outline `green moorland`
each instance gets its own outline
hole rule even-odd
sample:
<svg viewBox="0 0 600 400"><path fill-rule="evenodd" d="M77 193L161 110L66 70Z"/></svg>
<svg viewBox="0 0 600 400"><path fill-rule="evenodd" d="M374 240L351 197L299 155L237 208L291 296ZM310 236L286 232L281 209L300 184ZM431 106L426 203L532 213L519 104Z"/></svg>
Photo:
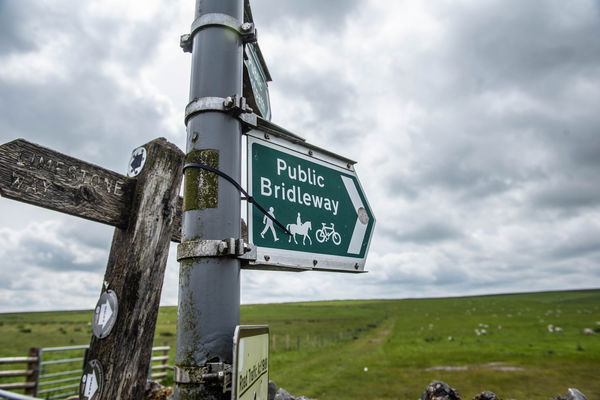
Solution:
<svg viewBox="0 0 600 400"><path fill-rule="evenodd" d="M569 387L579 388L591 400L600 398L600 290L574 291L432 299L309 302L241 306L242 324L269 324L271 329L270 378L291 393L322 399L417 399L427 384L434 380L442 380L459 390L465 400L480 392L489 389L505 399L547 400L556 395L564 395ZM89 311L0 314L0 357L24 355L30 346L59 346L88 343L91 332ZM162 307L154 339L156 345L171 344L171 365L175 351L176 307ZM595 335L584 335L585 328L595 330Z"/></svg>

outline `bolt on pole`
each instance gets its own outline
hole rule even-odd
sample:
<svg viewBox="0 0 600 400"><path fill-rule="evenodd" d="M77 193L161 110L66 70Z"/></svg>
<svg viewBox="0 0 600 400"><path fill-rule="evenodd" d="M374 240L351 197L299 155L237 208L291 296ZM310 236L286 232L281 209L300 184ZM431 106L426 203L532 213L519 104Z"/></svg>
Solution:
<svg viewBox="0 0 600 400"><path fill-rule="evenodd" d="M176 367L193 379L176 382L174 396L175 400L202 399L225 399L231 396L230 392L224 393L221 385L211 383L201 378L208 363L232 364L234 331L239 322L240 296L240 261L232 257L198 257L180 261ZM193 240L216 240L241 237L240 193L233 185L212 172L197 168L187 168L184 174L184 196L182 230L182 242ZM221 24L210 24L192 32L192 66L190 88L190 101L210 97L225 98L235 95L242 96L243 50L242 38L235 31ZM216 110L206 110L189 116L187 123L186 163L201 163L221 171L239 182L241 173L241 123L232 115ZM195 21L208 14L216 14L243 22L243 0L196 0Z"/></svg>

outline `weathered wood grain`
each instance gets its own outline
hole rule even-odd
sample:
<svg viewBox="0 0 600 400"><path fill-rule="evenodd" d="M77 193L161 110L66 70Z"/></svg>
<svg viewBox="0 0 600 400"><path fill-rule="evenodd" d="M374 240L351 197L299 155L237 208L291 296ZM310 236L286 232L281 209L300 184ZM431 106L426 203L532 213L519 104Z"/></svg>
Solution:
<svg viewBox="0 0 600 400"><path fill-rule="evenodd" d="M0 146L0 194L4 197L121 228L128 227L132 196L137 180L27 141L23 139L18 139ZM182 198L179 197L174 221L172 241L181 242ZM182 180L181 175L173 178L177 180Z"/></svg>
<svg viewBox="0 0 600 400"><path fill-rule="evenodd" d="M120 174L26 141L21 138L0 146L0 194L5 197L114 226L123 227L127 226L130 198L135 185L135 181Z"/></svg>
<svg viewBox="0 0 600 400"><path fill-rule="evenodd" d="M39 381L40 368L41 352L41 348L30 348L28 354L28 358L35 358L37 361L30 361L27 365L27 369L34 372L26 378L26 385L29 385L25 389L25 394L30 395L36 395L37 393Z"/></svg>
<svg viewBox="0 0 600 400"><path fill-rule="evenodd" d="M169 245L174 227L173 221L177 213L178 198L184 154L175 146L162 139L157 139L145 145L148 155L144 168L136 178L135 190L132 194L132 203L128 228L115 230L106 272L104 290L113 290L118 296L118 313L114 327L105 339L92 338L87 359L100 361L104 370L104 387L100 398L108 400L121 399L142 399L151 358L152 345Z"/></svg>
<svg viewBox="0 0 600 400"><path fill-rule="evenodd" d="M174 242L181 243L182 221L183 198L180 195L177 199L177 205L175 210L175 214L173 222L173 229L171 239ZM181 182L181 177L179 179Z"/></svg>

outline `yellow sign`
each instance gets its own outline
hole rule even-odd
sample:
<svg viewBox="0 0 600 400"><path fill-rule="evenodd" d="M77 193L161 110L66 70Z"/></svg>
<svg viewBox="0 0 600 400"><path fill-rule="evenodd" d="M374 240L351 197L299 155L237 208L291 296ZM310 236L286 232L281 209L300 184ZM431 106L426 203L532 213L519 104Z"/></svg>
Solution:
<svg viewBox="0 0 600 400"><path fill-rule="evenodd" d="M238 326L235 333L234 342L233 390L232 400L267 400L268 396L269 366L269 330L268 326Z"/></svg>

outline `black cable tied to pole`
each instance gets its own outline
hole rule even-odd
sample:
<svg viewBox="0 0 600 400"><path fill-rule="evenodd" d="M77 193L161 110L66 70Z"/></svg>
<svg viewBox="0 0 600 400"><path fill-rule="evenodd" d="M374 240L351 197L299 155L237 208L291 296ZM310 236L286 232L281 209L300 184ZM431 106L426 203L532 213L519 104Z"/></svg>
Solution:
<svg viewBox="0 0 600 400"><path fill-rule="evenodd" d="M189 168L200 168L218 175L223 178L229 182L241 193L245 196L241 200L245 200L252 204L263 214L270 219L280 228L287 234L291 236L291 232L280 222L276 218L270 214L251 196L244 190L242 186L231 177L223 172L219 170L202 163L188 163L183 166L183 172Z"/></svg>

